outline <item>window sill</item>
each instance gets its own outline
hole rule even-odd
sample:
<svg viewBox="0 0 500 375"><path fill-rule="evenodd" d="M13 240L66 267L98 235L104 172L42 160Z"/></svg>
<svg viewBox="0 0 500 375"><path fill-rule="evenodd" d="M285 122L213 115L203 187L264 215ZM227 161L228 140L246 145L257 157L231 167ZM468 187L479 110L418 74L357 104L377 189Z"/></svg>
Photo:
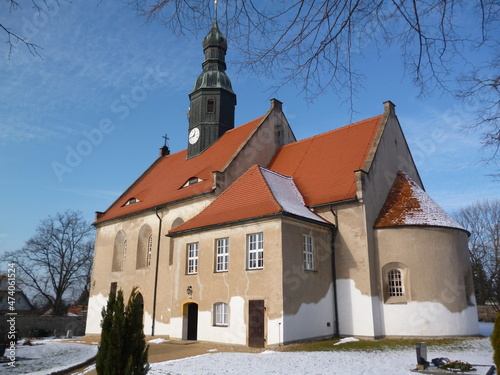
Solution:
<svg viewBox="0 0 500 375"><path fill-rule="evenodd" d="M214 324L213 327L219 327L226 328L230 325L227 324L223 325L224 324Z"/></svg>

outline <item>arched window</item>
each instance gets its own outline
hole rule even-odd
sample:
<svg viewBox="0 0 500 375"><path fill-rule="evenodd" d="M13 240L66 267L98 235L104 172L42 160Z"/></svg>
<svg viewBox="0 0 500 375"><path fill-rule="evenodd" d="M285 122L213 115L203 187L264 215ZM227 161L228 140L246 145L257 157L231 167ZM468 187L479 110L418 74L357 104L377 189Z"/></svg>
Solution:
<svg viewBox="0 0 500 375"><path fill-rule="evenodd" d="M216 326L228 326L228 305L225 303L215 303L214 306L213 310L214 324Z"/></svg>
<svg viewBox="0 0 500 375"><path fill-rule="evenodd" d="M152 230L148 224L145 224L140 228L138 237L137 248L136 269L140 269L149 267L151 262L152 250L153 243Z"/></svg>
<svg viewBox="0 0 500 375"><path fill-rule="evenodd" d="M113 252L112 267L112 271L122 271L124 268L126 256L127 237L125 232L121 229L117 234L115 238Z"/></svg>

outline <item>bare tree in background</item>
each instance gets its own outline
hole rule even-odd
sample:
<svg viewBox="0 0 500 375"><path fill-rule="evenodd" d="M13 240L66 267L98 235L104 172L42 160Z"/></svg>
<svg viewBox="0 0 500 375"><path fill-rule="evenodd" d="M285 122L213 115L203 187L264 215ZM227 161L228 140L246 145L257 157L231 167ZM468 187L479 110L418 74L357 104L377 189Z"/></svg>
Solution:
<svg viewBox="0 0 500 375"><path fill-rule="evenodd" d="M469 238L469 249L477 304L482 305L493 302L499 312L500 310L500 214L500 200L485 200L470 205L461 209L454 215L457 221L472 234Z"/></svg>
<svg viewBox="0 0 500 375"><path fill-rule="evenodd" d="M69 210L42 220L35 235L27 241L25 246L21 250L6 253L4 257L9 263L15 263L21 285L45 300L47 306L51 308L54 314L64 314L65 300L70 294L77 295L88 288L89 276L93 258L94 228L84 220L81 213Z"/></svg>
<svg viewBox="0 0 500 375"><path fill-rule="evenodd" d="M398 48L404 68L403 75L411 79L423 95L444 91L469 100L474 97L478 120L473 126L480 127L484 138L484 145L492 148L495 160L500 142L498 118L499 104L499 46L498 29L500 21L500 2L496 0L342 0L305 1L301 0L237 0L233 1L219 1L218 18L219 23L234 48L242 52L241 67L250 69L259 75L277 79L276 89L288 83L296 84L309 100L313 100L329 89L347 101L353 111L357 89L362 88L363 72L358 72L357 65L365 53L367 58L376 59L390 47ZM214 11L214 0L127 0L137 13L151 21L158 20L178 34L196 34L201 30L205 31Z"/></svg>

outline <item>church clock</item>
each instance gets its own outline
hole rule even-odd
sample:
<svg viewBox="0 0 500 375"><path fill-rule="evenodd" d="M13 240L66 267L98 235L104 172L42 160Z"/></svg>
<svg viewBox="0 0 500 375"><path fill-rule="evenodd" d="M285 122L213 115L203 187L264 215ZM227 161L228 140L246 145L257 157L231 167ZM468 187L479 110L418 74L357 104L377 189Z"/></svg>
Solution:
<svg viewBox="0 0 500 375"><path fill-rule="evenodd" d="M200 131L198 127L196 127L191 130L188 137L189 144L193 145L194 144L197 142L200 136Z"/></svg>
<svg viewBox="0 0 500 375"><path fill-rule="evenodd" d="M190 101L188 132L188 147L187 158L191 158L200 154L220 138L227 131L234 128L234 115L236 103L236 96L232 89L230 80L225 72L226 68L225 57L227 49L227 43L225 38L218 27L216 18L211 29L203 41L204 60L202 64L202 73L198 76L193 89L189 95Z"/></svg>

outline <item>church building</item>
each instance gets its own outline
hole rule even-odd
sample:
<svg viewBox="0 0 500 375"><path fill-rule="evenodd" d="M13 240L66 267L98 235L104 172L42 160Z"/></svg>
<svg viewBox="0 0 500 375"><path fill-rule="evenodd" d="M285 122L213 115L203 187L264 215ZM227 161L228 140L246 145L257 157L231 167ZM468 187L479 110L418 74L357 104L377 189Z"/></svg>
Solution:
<svg viewBox="0 0 500 375"><path fill-rule="evenodd" d="M97 230L86 334L100 334L101 312L110 294L121 288L126 299L136 287L143 302L145 334L181 340L197 340L262 347L339 335L364 337L467 336L478 334L478 323L468 250L468 232L435 203L425 191L391 101L385 102L379 115L302 140L297 140L278 100L272 99L268 112L245 124L234 126L236 96L225 70L226 41L215 20L210 31L203 41L203 68L190 95L190 110L186 133L187 149L173 154L164 146L159 157L105 212L98 212L94 224Z"/></svg>

